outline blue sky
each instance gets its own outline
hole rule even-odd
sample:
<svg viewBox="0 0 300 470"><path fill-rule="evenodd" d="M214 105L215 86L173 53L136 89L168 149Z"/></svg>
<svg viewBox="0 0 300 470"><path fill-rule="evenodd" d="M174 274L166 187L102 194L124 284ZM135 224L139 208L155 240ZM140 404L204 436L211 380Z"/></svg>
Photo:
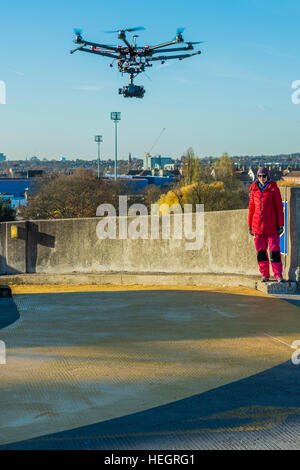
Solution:
<svg viewBox="0 0 300 470"><path fill-rule="evenodd" d="M110 119L110 111L122 111L122 120L119 126L119 158L127 158L129 152L141 158L151 147L163 127L165 131L153 152L176 158L192 145L198 156L220 156L225 150L231 155L291 153L300 151L300 106L291 103L292 81L300 79L299 57L300 47L299 34L300 4L297 0L216 0L180 2L176 0L144 2L134 0L127 2L116 0L111 3L92 0L53 1L17 0L11 2L2 2L0 21L0 80L5 81L7 89L7 105L0 105L0 152L4 152L10 159L22 159L36 154L42 158L96 158L97 153L93 138L95 134L103 134L102 158L114 157L114 127ZM73 27L83 28L83 37L92 41L118 44L117 36L104 34L105 30L137 26L143 25L147 30L139 32L138 45L161 43L173 37L177 27L185 27L184 38L188 41L205 40L200 46L203 54L184 61L175 61L154 65L146 71L151 80L142 75L135 82L146 87L144 100L126 99L118 95L118 88L128 83L127 76L121 77L116 68L109 68L110 59L96 57L85 53L69 54L74 38Z"/></svg>

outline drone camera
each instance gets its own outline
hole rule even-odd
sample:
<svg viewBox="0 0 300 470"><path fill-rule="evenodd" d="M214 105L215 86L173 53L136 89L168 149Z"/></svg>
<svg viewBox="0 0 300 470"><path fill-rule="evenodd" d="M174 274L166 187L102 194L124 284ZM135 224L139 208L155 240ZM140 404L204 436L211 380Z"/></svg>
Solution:
<svg viewBox="0 0 300 470"><path fill-rule="evenodd" d="M123 94L123 95L125 98L130 97L143 98L145 93L145 90L143 86L139 86L132 84L129 85L119 89L119 94Z"/></svg>

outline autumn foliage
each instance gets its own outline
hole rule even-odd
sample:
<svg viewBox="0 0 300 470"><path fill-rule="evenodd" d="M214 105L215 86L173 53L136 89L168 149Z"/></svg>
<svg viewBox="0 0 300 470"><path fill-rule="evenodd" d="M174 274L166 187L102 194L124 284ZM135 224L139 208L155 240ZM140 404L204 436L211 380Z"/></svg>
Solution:
<svg viewBox="0 0 300 470"><path fill-rule="evenodd" d="M194 211L197 204L204 204L204 211L215 211L247 208L249 199L248 191L240 182L237 177L233 163L226 153L222 155L220 159L215 159L213 167L203 166L198 158L194 156L193 148L187 150L183 163L184 169L184 179L183 184L173 188L165 194L161 196L158 202L160 206L164 204L171 206L174 204L180 204L183 210L184 204L192 204ZM167 210L165 205L160 212Z"/></svg>
<svg viewBox="0 0 300 470"><path fill-rule="evenodd" d="M21 216L27 219L53 219L68 218L95 217L97 208L101 203L110 203L117 207L116 203L119 187L115 188L115 182L99 179L90 171L79 169L72 175L66 175L60 176L50 179L42 179L35 185L28 202L28 206L22 209Z"/></svg>

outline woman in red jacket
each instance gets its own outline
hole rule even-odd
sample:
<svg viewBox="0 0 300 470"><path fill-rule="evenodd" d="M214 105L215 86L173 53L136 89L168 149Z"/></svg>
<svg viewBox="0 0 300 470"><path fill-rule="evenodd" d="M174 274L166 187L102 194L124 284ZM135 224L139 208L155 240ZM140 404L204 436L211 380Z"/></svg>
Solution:
<svg viewBox="0 0 300 470"><path fill-rule="evenodd" d="M261 281L268 282L270 277L269 262L267 251L269 245L272 269L274 274L275 279L279 282L283 282L282 273L282 267L280 251L280 234L283 233L284 219L281 195L278 187L275 181L271 181L269 172L267 168L259 167L257 174L257 180L250 186L250 194L248 223L250 235L255 235L255 244L259 269L262 276Z"/></svg>

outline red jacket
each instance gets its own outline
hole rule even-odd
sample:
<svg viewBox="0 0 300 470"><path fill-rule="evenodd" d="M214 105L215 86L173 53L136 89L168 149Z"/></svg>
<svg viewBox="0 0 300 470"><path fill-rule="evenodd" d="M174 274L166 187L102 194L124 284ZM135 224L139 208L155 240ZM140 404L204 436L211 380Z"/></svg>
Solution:
<svg viewBox="0 0 300 470"><path fill-rule="evenodd" d="M276 234L278 226L284 226L284 219L281 195L278 187L275 181L270 181L262 193L257 182L253 183L250 188L249 215L248 213L248 226L252 228L252 233L257 234Z"/></svg>

